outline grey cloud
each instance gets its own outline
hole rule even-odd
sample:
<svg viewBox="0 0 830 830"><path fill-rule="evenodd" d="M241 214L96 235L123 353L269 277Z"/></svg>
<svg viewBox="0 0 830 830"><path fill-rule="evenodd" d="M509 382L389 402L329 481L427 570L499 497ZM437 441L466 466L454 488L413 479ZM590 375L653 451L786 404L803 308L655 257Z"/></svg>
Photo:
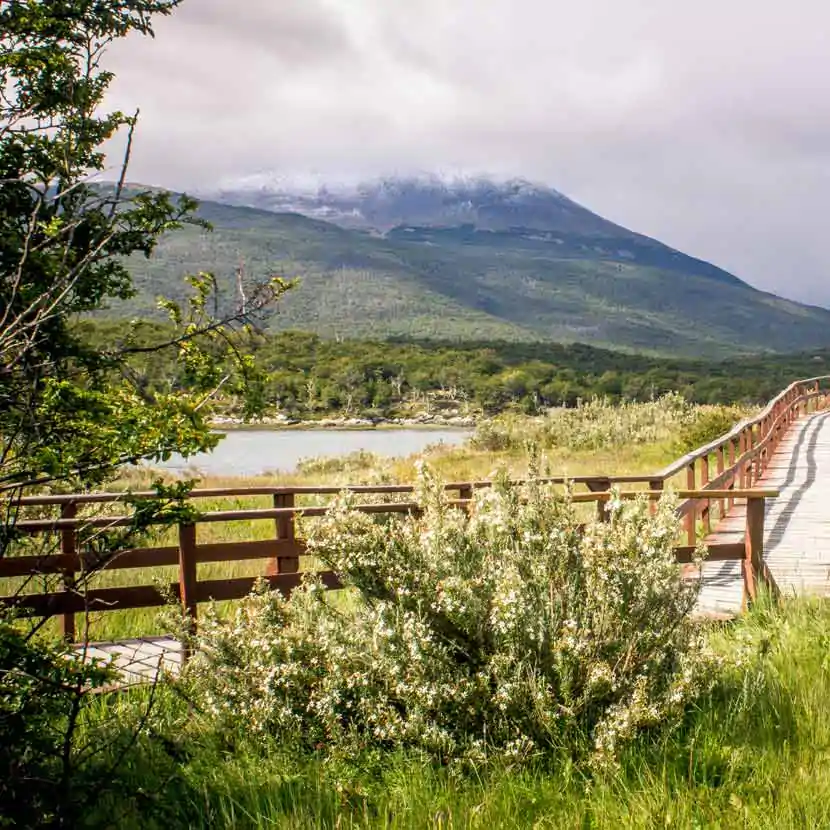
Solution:
<svg viewBox="0 0 830 830"><path fill-rule="evenodd" d="M202 188L257 172L345 177L436 170L487 171L542 180L609 218L727 268L759 287L830 306L830 249L824 242L830 166L830 7L822 0L793 0L785 6L747 0L683 2L676 0L487 0L186 0L181 9L158 25L156 41L135 40L112 49L113 105L143 107L131 177L173 187Z"/></svg>
<svg viewBox="0 0 830 830"><path fill-rule="evenodd" d="M275 2L259 2L219 0L191 0L181 6L171 21L162 21L158 27L163 36L165 27L173 25L179 30L191 30L191 46L194 38L211 40L220 52L226 49L244 60L246 50L253 48L265 50L276 60L284 62L298 62L300 66L319 60L330 61L337 56L353 55L352 45L344 28L338 24L337 18L329 15L321 0L279 0Z"/></svg>

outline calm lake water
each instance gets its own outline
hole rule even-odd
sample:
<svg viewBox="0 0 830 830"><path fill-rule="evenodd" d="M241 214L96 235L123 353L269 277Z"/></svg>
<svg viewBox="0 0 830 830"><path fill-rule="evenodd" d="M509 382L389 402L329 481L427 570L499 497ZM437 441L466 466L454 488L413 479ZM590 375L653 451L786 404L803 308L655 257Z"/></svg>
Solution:
<svg viewBox="0 0 830 830"><path fill-rule="evenodd" d="M449 445L460 445L472 432L468 430L437 430L401 429L335 430L314 429L300 430L230 430L212 453L197 455L185 460L178 456L154 466L179 472L196 470L207 475L255 475L270 471L292 472L300 459L325 456L330 457L345 455L362 450L385 456L403 457L422 451L426 446L442 442Z"/></svg>

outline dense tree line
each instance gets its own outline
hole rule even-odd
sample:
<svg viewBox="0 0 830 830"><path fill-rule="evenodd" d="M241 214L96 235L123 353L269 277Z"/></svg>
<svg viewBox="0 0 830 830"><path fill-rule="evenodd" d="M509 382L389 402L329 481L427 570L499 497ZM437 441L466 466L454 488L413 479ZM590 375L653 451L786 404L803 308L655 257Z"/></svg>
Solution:
<svg viewBox="0 0 830 830"><path fill-rule="evenodd" d="M295 331L261 335L255 340L254 358L263 378L259 391L266 411L283 413L297 418L337 414L386 417L433 409L467 408L489 414L510 410L532 413L549 406L573 406L579 401L598 396L613 400L648 400L674 390L695 403L758 403L768 399L794 379L830 372L830 349L807 353L745 357L724 361L674 359L600 349L582 344L554 344L550 343L330 340L309 333ZM124 324L97 320L83 322L84 334L93 344L109 347L125 334ZM152 367L143 362L140 370L156 388L179 384L175 366L154 355ZM159 336L158 323L137 323L130 336L136 341Z"/></svg>

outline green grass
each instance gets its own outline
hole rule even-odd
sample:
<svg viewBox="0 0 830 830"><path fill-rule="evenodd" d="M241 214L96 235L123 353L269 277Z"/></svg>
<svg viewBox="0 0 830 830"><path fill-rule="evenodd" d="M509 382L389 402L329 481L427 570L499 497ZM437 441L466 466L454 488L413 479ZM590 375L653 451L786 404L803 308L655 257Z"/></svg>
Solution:
<svg viewBox="0 0 830 830"><path fill-rule="evenodd" d="M257 741L249 736L209 736L174 696L162 695L154 729L176 736L178 760L173 762L150 741L143 742L144 758L128 770L133 779L166 780L153 803L167 809L166 827L201 826L251 828L639 828L817 828L830 826L830 605L819 600L786 603L780 611L766 605L728 627L712 630L716 646L724 655L744 651L744 666L726 670L714 692L706 697L679 728L644 736L625 753L617 770L593 774L578 757L549 758L524 769L480 769L459 774L403 753L334 761L297 755L273 741ZM101 708L134 705L135 701L114 697L101 701ZM134 824L150 828L152 811L144 810ZM126 816L119 826L132 827Z"/></svg>

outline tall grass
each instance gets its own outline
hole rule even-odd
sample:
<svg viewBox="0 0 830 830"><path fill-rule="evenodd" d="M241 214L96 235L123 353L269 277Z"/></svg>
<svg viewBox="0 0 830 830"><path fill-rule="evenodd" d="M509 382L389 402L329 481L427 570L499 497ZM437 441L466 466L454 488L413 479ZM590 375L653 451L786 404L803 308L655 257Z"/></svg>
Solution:
<svg viewBox="0 0 830 830"><path fill-rule="evenodd" d="M211 735L200 730L200 722L175 695L165 692L151 725L155 733L176 736L164 753L155 740L143 738L144 760L130 768L133 783L143 779L146 801L142 810L124 816L119 826L151 827L158 809L167 827L206 826L221 828L560 828L768 828L776 830L830 826L830 606L820 601L789 602L780 610L762 606L727 627L712 629L713 642L730 660L714 691L705 698L678 729L647 734L625 751L616 770L592 773L571 757L553 757L519 769L501 765L462 775L405 753L322 760L294 755L278 742L254 743L247 735ZM101 702L101 708L136 705L121 697Z"/></svg>

